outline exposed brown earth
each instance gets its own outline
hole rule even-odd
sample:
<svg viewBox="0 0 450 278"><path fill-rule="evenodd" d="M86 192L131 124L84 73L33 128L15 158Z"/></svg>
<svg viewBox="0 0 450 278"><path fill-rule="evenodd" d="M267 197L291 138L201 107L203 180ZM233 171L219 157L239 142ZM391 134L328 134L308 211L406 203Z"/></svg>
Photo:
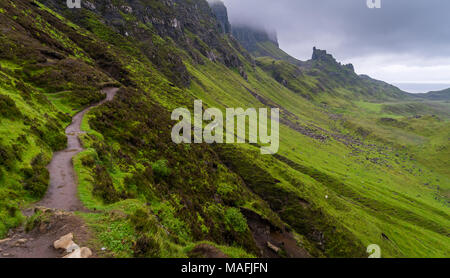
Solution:
<svg viewBox="0 0 450 278"><path fill-rule="evenodd" d="M217 248L211 245L207 244L198 244L188 255L192 258L229 258L229 257Z"/></svg>
<svg viewBox="0 0 450 278"><path fill-rule="evenodd" d="M0 258L59 258L66 255L54 249L53 245L54 241L69 233L73 233L74 237L78 243L86 245L90 237L90 233L83 221L72 212L86 210L79 199L77 192L77 182L72 161L73 157L84 150L78 136L83 133L81 126L84 115L89 112L92 108L103 104L112 100L119 89L117 88L107 88L102 91L106 94L106 98L102 101L85 109L74 116L71 124L66 129L66 134L68 141L66 150L54 153L51 163L47 166L50 176L50 184L47 192L44 198L36 204L36 208L34 212L41 214L31 225L31 231L25 231L25 227L21 227L15 230L10 231L7 239L0 240ZM28 216L32 215L33 209L23 212Z"/></svg>
<svg viewBox="0 0 450 278"><path fill-rule="evenodd" d="M106 98L102 101L85 109L73 117L72 124L66 128L66 135L68 140L67 147L65 150L55 153L51 162L47 167L50 174L50 185L44 198L37 205L39 206L67 211L79 211L84 210L83 206L77 196L77 183L72 161L73 157L83 150L78 136L82 133L81 126L84 116L94 107L101 105L113 99L118 90L117 88L108 88L103 90L106 94Z"/></svg>
<svg viewBox="0 0 450 278"><path fill-rule="evenodd" d="M268 220L264 219L259 215L250 210L242 209L243 214L246 216L248 225L249 225L258 248L261 252L260 257L267 258L278 258L282 257L293 258L309 258L311 257L305 249L299 246L293 234L285 229L278 228L271 224Z"/></svg>
<svg viewBox="0 0 450 278"><path fill-rule="evenodd" d="M90 231L85 225L82 219L69 212L55 210L51 210L43 208L39 208L35 211L40 211L41 215L40 219L34 223L34 227L31 231L27 232L24 227L12 230L6 239L0 241L0 258L60 258L66 254L56 250L53 246L54 241L69 233L73 233L77 243L84 245L88 244L91 237Z"/></svg>

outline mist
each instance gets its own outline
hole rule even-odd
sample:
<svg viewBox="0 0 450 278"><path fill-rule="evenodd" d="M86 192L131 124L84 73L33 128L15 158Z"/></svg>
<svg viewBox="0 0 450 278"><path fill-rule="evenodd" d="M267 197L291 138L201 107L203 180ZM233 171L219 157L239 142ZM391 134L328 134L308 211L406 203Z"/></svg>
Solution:
<svg viewBox="0 0 450 278"><path fill-rule="evenodd" d="M375 78L400 85L404 83L423 83L442 84L442 89L450 83L450 20L448 16L450 1L438 0L381 0L382 5L380 9L369 9L365 0L248 0L223 0L228 9L230 21L234 25L245 25L277 31L280 47L293 56L301 60L310 59L313 46L326 50L344 63L353 63L358 73L367 74Z"/></svg>

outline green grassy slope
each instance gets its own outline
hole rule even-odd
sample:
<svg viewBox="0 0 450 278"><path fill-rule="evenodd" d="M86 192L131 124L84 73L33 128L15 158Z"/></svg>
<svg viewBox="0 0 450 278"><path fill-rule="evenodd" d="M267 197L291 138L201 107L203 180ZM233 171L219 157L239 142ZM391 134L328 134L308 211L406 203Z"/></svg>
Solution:
<svg viewBox="0 0 450 278"><path fill-rule="evenodd" d="M425 99L432 100L436 100L447 101L447 103L450 99L450 89L444 89L446 90L436 91L431 92L424 94L418 94L417 96Z"/></svg>
<svg viewBox="0 0 450 278"><path fill-rule="evenodd" d="M60 31L56 31L40 15L32 16L31 9L23 8L22 3L3 2L0 23L3 28L0 49L0 103L1 107L0 128L0 151L1 155L0 172L0 192L1 196L0 209L0 236L4 236L10 228L19 224L22 218L18 208L30 202L39 200L45 194L48 184L48 174L46 166L50 161L53 151L64 149L66 144L64 129L71 121L70 115L85 105L102 99L102 95L97 91L102 82L110 81L105 74L95 70L79 48ZM65 57L53 49L54 45L69 51ZM27 28L31 33L27 35Z"/></svg>
<svg viewBox="0 0 450 278"><path fill-rule="evenodd" d="M216 64L199 71L209 73L206 77L203 73L198 79L211 86L208 93L198 93L199 97L211 102L215 106L234 106L237 98L242 106L247 107L258 106L253 98L248 99L248 90L231 87L237 82L271 100L279 106L297 115L301 124L319 126L326 129L324 133L330 135L337 131L358 138L361 142L354 142L336 136L332 139L322 142L300 134L284 126L281 130L281 148L278 159L271 159L266 162L274 177L285 180L281 186L299 191L298 196L309 201L312 207L311 211L324 211L340 224L352 231L363 244L374 242L382 246L385 256L436 256L444 256L448 251L448 246L440 250L432 246L439 242L448 242L448 201L437 187L438 182L441 187L448 188L449 181L448 170L444 170L448 162L448 142L442 141L420 129L420 125L435 124L445 138L448 134L448 121L423 118L421 123L412 123L407 119L400 116L405 127L385 124L381 110L378 116L370 111L362 112L359 102L338 120L334 119L335 108L320 109L278 84L274 84L267 75L257 70L249 75L249 82L243 81L236 74L233 80L220 69L214 70ZM293 226L299 224L289 215L281 218ZM233 91L233 98L225 102L223 93ZM431 145L433 140L444 144L434 151ZM428 153L420 153L416 144L430 149ZM250 156L248 163L267 159ZM215 79L220 76L220 82L208 81L208 77ZM429 165L430 160L442 166ZM261 197L268 196L268 192L262 191ZM428 160L418 163L415 159ZM246 174L236 170L242 177ZM422 247L411 248L411 244ZM346 243L335 244L344 247ZM439 153L439 148L445 152ZM306 217L301 213L299 217Z"/></svg>
<svg viewBox="0 0 450 278"><path fill-rule="evenodd" d="M255 66L249 54L227 35L212 30L212 40L202 32L215 24L204 1L196 0L196 17L186 13L194 3L180 2L174 7L165 6L158 1L145 1L156 18L167 18L168 24L144 23L142 14L124 12L119 7L130 4L127 0L114 3L120 12L114 14L116 20L108 20L112 15L100 9L72 12L56 1L42 1L59 12L57 13L40 4L32 5L27 1L3 1L1 5L0 23L10 31L3 32L2 65L2 94L9 96L15 104L5 98L0 104L8 108L8 115L1 114L0 129L7 155L15 166L0 165L3 175L0 180L2 223L8 223L4 230L20 223L18 207L34 200L22 181L27 176L19 171L41 152L47 159L30 172L33 179L46 175L43 167L53 152L64 146L43 143L27 130L18 114L33 116L43 125L56 121L54 129L42 130L43 137L62 133L70 114L98 98L98 89L109 84L123 86L115 100L92 111L82 125L88 133L82 139L87 150L79 155L74 162L80 185L79 197L86 206L100 213L82 215L95 232L94 245L108 247L103 256L187 257L198 243L207 242L232 257L259 256L259 249L242 211L246 209L256 212L276 227L293 231L298 243L313 256L342 257L365 257L368 244L380 244L383 257L448 257L450 249L449 230L449 121L443 114L414 117L399 104L398 91L387 86L370 84L338 66L321 61L302 69L268 58L258 58ZM180 106L191 107L198 97L209 107L277 107L281 109L280 150L276 156L261 156L258 147L246 144L237 146L175 145L170 140L170 111ZM20 162L11 144L22 133L31 134L27 143L19 144L28 152ZM25 101L22 90L7 84L15 77L33 92L30 104ZM174 15L188 23L180 30L169 25ZM70 64L85 70L70 71ZM117 18L131 24L117 25ZM101 8L101 1L93 1ZM20 51L30 52L24 57Z"/></svg>
<svg viewBox="0 0 450 278"><path fill-rule="evenodd" d="M355 73L352 65L343 65L335 60L332 56L321 50L314 49L313 56L315 58L303 63L299 66L285 61L275 60L268 57L261 57L256 59L257 65L263 69L282 85L310 100L323 101L323 103L328 104L326 97L338 102L353 100L357 99L374 102L384 101L413 100L410 95L391 85L380 81L374 80L367 76L360 76Z"/></svg>

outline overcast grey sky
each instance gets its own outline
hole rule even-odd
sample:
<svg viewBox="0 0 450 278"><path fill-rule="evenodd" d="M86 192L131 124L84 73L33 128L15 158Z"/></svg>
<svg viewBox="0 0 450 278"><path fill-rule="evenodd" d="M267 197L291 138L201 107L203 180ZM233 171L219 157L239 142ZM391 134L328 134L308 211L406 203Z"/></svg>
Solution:
<svg viewBox="0 0 450 278"><path fill-rule="evenodd" d="M280 47L293 56L302 60L310 59L313 46L327 50L340 61L354 64L357 72L367 74L375 78L392 83L429 83L431 89L450 88L450 0L381 0L382 9L369 9L365 0L224 0L227 7L232 24L239 24L243 23L275 30L278 32ZM414 92L414 88L409 84L407 89Z"/></svg>

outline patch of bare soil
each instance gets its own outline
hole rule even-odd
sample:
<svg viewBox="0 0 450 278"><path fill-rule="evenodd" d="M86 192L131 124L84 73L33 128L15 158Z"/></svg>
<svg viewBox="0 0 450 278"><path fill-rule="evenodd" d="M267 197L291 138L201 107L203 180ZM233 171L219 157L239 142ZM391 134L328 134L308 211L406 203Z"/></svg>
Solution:
<svg viewBox="0 0 450 278"><path fill-rule="evenodd" d="M50 184L46 194L42 201L38 202L38 206L69 211L81 211L85 210L77 196L77 183L72 160L74 156L84 150L78 136L82 133L81 126L84 117L92 108L103 104L112 100L119 89L117 88L107 88L102 91L106 94L106 98L102 101L85 109L74 116L70 125L66 128L67 144L67 149L54 153L51 163L47 166L50 176Z"/></svg>
<svg viewBox="0 0 450 278"><path fill-rule="evenodd" d="M228 258L228 256L222 252L222 251L215 247L211 245L207 244L199 244L190 252L189 253L189 257L192 258Z"/></svg>
<svg viewBox="0 0 450 278"><path fill-rule="evenodd" d="M55 250L53 246L54 241L69 233L73 233L75 241L83 246L87 245L91 237L91 233L85 225L84 221L72 213L57 210L53 210L42 208L37 208L35 212L40 214L32 223L26 223L31 226L31 231L25 231L25 227L10 231L8 239L0 240L0 258L60 258L67 254L60 251Z"/></svg>
<svg viewBox="0 0 450 278"><path fill-rule="evenodd" d="M284 229L280 229L271 224L270 222L254 212L246 209L241 209L243 214L246 216L248 225L250 228L257 246L261 252L260 257L265 258L309 258L311 257L305 249L299 246L293 234Z"/></svg>

